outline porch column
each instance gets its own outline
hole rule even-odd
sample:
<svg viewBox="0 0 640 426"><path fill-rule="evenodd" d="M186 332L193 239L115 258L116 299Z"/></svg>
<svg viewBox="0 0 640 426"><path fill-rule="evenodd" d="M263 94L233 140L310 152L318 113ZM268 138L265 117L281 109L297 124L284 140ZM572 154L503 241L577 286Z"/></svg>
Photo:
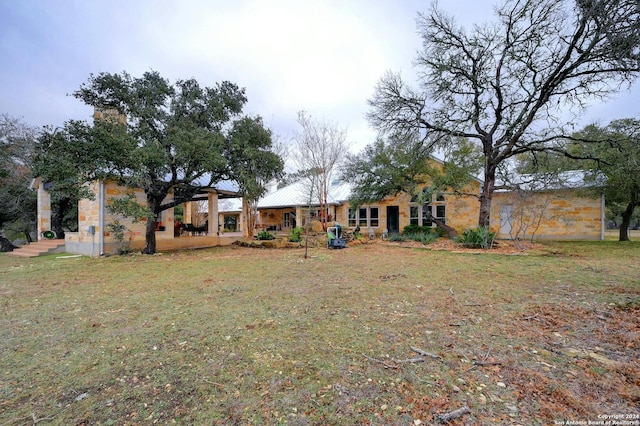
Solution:
<svg viewBox="0 0 640 426"><path fill-rule="evenodd" d="M243 232L243 236L247 236L245 221L245 216L243 211L241 208L241 211L239 215L239 222L236 229Z"/></svg>
<svg viewBox="0 0 640 426"><path fill-rule="evenodd" d="M212 236L214 235L218 235L219 229L218 201L218 197L217 192L209 192L208 195L208 235Z"/></svg>
<svg viewBox="0 0 640 426"><path fill-rule="evenodd" d="M184 205L183 222L186 223L193 223L192 212L192 202L185 202Z"/></svg>
<svg viewBox="0 0 640 426"><path fill-rule="evenodd" d="M49 192L43 188L45 184L39 183L37 190L37 240L42 240L42 232L49 230L51 230L51 197Z"/></svg>
<svg viewBox="0 0 640 426"><path fill-rule="evenodd" d="M303 225L303 214L302 207L300 206L296 206L295 215L296 213L296 227L302 227Z"/></svg>

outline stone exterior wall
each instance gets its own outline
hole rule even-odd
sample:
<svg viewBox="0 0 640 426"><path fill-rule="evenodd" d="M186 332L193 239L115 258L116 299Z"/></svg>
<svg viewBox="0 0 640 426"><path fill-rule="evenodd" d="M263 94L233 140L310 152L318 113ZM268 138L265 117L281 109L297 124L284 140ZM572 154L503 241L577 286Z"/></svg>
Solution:
<svg viewBox="0 0 640 426"><path fill-rule="evenodd" d="M575 191L566 190L562 191L536 192L525 197L519 197L514 193L503 192L494 194L492 205L491 228L498 233L499 238L510 239L512 235L501 220L501 212L511 211L513 216L510 220L513 231L520 229L520 238L527 239L533 235L537 239L600 239L602 230L602 200L598 198L578 196ZM455 229L459 234L468 229L477 228L480 204L478 196L473 194L480 194L480 183L474 180L464 191L465 195L444 194L444 201L438 203L446 207L446 223ZM408 194L402 193L397 196L388 198L376 203L362 207L367 208L378 207L378 227L361 226L361 233L367 235L371 228L377 236L381 234L387 229L387 206L398 206L400 233L410 222L410 207L413 205ZM283 209L265 209L260 212L262 223L269 225L283 224L283 213L297 210L292 207ZM349 225L348 214L349 204L345 203L331 208L331 213L344 228L353 230L354 226ZM297 208L299 214L306 210Z"/></svg>
<svg viewBox="0 0 640 426"><path fill-rule="evenodd" d="M575 191L567 190L539 192L532 194L520 194L508 192L495 194L492 206L492 222L494 230L498 231L498 238L511 238L517 235L522 239L543 239L566 240L574 239L589 240L596 240L601 239L604 225L602 218L604 213L602 209L603 202L601 198L578 196Z"/></svg>
<svg viewBox="0 0 640 426"><path fill-rule="evenodd" d="M125 238L130 242L141 241L145 242L146 218L141 218L136 222L131 218L117 217L109 214L105 207L105 233L104 231L105 245L116 241L107 226L115 220L119 220L127 229L125 233ZM114 181L109 181L105 183L105 198L106 208L113 199L127 196L128 193L133 193L140 204L146 205L146 196L143 190L139 189L132 190L132 189L120 186ZM157 228L156 235L156 240L174 239L174 221L173 208L162 212L157 226L162 228ZM170 195L164 202L170 202L172 198Z"/></svg>
<svg viewBox="0 0 640 426"><path fill-rule="evenodd" d="M115 217L108 212L106 207L114 198L123 197L132 191L138 201L142 204L146 203L146 197L143 191L139 189L133 190L118 185L116 181L109 180L104 183L97 181L86 184L94 195L94 200L83 199L78 202L78 232L67 232L65 238L66 252L94 256L100 255L101 241L105 253L115 253L119 247L119 243L114 237L109 229L108 225L117 219L126 226L125 239L133 248L144 247L145 239L146 218L142 218L136 223L130 218ZM174 236L174 221L173 208L162 212L158 227L164 227L156 230L156 238L160 248L160 241L173 240ZM101 223L105 223L104 229L101 228ZM104 208L101 212L101 207L104 202Z"/></svg>

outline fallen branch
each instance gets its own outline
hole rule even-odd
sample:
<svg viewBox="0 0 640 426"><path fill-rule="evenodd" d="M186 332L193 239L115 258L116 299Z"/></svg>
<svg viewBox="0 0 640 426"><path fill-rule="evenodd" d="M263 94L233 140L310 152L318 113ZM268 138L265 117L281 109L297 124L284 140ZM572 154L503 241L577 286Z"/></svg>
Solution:
<svg viewBox="0 0 640 426"><path fill-rule="evenodd" d="M390 364L386 362L385 361L370 357L363 353L362 354L363 356L368 359L375 362L383 364L385 368L395 369L399 369L401 367L394 365Z"/></svg>
<svg viewBox="0 0 640 426"><path fill-rule="evenodd" d="M500 366L503 364L500 362L495 362L479 361L475 361L474 360L473 365L480 366Z"/></svg>
<svg viewBox="0 0 640 426"><path fill-rule="evenodd" d="M416 347L411 347L411 350L423 356L429 357L433 359L440 359L441 357L439 355L428 352Z"/></svg>
<svg viewBox="0 0 640 426"><path fill-rule="evenodd" d="M394 362L399 363L414 363L423 362L427 359L424 357L417 357L415 358L411 358L403 360L395 359L393 359Z"/></svg>
<svg viewBox="0 0 640 426"><path fill-rule="evenodd" d="M464 415L472 413L468 406L465 406L453 411L448 413L440 414L435 414L434 416L435 420L441 423L447 423Z"/></svg>

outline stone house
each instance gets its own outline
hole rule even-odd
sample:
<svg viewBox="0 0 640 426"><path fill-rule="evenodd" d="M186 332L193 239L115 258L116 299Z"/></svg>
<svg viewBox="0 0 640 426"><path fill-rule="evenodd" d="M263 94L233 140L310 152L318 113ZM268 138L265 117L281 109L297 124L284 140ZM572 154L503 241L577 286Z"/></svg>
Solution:
<svg viewBox="0 0 640 426"><path fill-rule="evenodd" d="M574 172L570 179L563 178L567 185L544 185L508 191L495 191L492 203L491 229L497 232L498 238L545 239L566 240L570 239L593 240L604 239L605 220L604 197L584 194L580 189L590 185L584 178L584 173ZM436 226L431 220L428 213L441 220L458 232L477 227L479 212L479 196L482 181L475 179L462 192L467 195L448 193L434 194L429 203L419 203L405 192L372 204L352 208L348 201L351 190L350 183L336 181L332 183L329 193L328 219L330 223L335 221L352 230L358 225L365 236L370 232L380 235L386 231L390 233L401 233L407 225ZM290 232L291 228L304 225L308 217L315 219L320 215L318 203L313 201L309 212L309 192L301 181L266 195L258 204L259 216L257 222L261 228L277 232Z"/></svg>

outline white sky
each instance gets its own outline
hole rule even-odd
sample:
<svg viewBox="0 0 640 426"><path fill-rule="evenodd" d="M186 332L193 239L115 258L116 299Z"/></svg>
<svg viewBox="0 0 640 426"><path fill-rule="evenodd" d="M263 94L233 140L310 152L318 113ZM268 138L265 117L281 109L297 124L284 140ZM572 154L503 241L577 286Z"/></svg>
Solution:
<svg viewBox="0 0 640 426"><path fill-rule="evenodd" d="M69 119L90 119L92 110L68 95L86 81L90 73L126 71L135 77L153 69L169 80L196 78L202 86L211 86L222 80L229 80L245 88L249 101L244 112L260 116L283 140L290 140L299 129L295 120L298 111L304 109L315 118L330 121L348 129L348 138L354 152L374 140L376 132L366 122L367 103L377 82L387 70L399 71L411 82L414 71L412 63L420 44L416 31L415 18L418 11L426 12L430 1L408 0L119 0L104 1L82 0L0 0L0 111L36 126L48 125L59 126ZM583 116L584 124L595 121L605 124L614 118L640 117L640 90L636 84L633 92L622 92L605 104L597 104ZM490 0L446 0L439 3L467 26L490 18L494 2Z"/></svg>

